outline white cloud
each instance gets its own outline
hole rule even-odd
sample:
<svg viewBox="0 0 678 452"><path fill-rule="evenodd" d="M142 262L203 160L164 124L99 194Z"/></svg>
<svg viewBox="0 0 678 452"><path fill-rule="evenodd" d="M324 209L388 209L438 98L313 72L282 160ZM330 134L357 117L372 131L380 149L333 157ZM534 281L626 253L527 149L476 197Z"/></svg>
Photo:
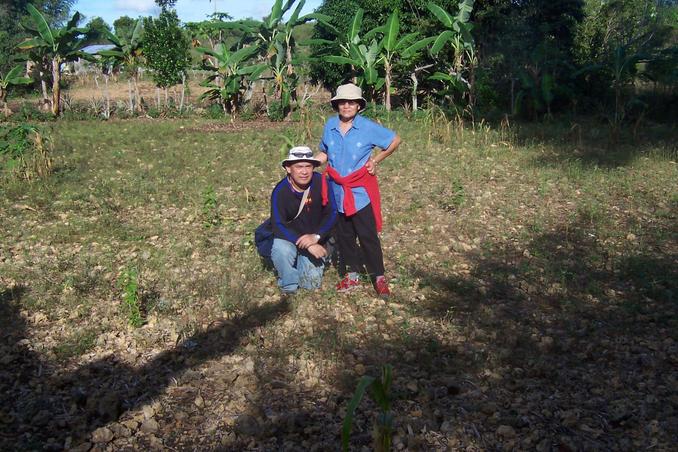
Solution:
<svg viewBox="0 0 678 452"><path fill-rule="evenodd" d="M151 14L156 12L158 8L154 0L115 0L115 8L122 9L132 11L137 13L146 14Z"/></svg>

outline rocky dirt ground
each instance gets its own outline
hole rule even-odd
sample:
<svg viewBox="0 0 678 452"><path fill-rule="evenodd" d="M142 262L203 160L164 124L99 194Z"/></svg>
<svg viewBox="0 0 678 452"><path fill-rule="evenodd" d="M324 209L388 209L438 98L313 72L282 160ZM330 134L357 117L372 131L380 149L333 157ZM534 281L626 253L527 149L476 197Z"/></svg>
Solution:
<svg viewBox="0 0 678 452"><path fill-rule="evenodd" d="M337 271L330 268L322 290L281 300L272 275L259 265L248 234L261 219L251 211L265 207L269 183L256 184L246 195L248 206L231 201L239 191L226 170L217 178L223 224L206 230L195 208L172 204L162 192L132 201L115 185L105 185L103 191L67 196L48 189L37 194L7 189L0 210L5 223L0 248L0 450L338 450L346 405L362 375L378 375L382 364L394 365L393 405L395 450L673 450L678 438L678 365L676 271L676 165L670 158L642 159L610 174L573 169L542 169L526 164L535 158L554 157L545 150L516 150L512 145L495 143L485 149L431 145L427 153L412 153L427 140L416 135L419 126L401 126L406 146L381 169L386 223L382 239L394 294L388 302L374 297L369 285L347 296L334 293ZM159 154L141 153L112 169L88 167L80 185L91 187L117 178L130 191L150 172L164 172ZM140 293L147 311L144 327L127 326L118 280L121 269L131 260L141 265ZM369 450L376 407L367 397L358 409L350 443L353 450ZM220 132L216 126L186 126L176 140L194 140L194 135ZM205 165L232 165L243 158L235 154L227 163L209 159ZM597 192L607 193L600 205L591 206ZM109 133L118 137L125 124L117 123ZM205 173L187 165L185 177ZM78 161L78 154L66 154L61 161Z"/></svg>

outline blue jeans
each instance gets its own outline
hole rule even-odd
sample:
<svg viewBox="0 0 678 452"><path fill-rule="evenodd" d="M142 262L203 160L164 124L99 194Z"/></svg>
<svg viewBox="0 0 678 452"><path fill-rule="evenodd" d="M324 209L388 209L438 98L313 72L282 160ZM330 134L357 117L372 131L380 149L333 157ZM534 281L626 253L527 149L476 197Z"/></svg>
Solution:
<svg viewBox="0 0 678 452"><path fill-rule="evenodd" d="M296 291L299 287L310 290L320 288L324 269L324 259L317 259L304 250L299 250L295 244L284 239L274 238L271 255L271 258L278 275L278 284L282 292L290 293Z"/></svg>

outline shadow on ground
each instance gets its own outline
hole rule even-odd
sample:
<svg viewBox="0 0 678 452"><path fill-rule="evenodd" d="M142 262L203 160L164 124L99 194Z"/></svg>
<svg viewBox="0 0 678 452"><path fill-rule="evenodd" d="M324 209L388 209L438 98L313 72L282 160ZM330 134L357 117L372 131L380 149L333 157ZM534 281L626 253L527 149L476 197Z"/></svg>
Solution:
<svg viewBox="0 0 678 452"><path fill-rule="evenodd" d="M608 124L589 118L577 118L569 122L564 122L543 127L536 123L520 123L514 128L515 132L514 144L518 146L543 145L544 151L535 160L536 165L547 166L565 162L578 162L586 167L616 168L631 164L634 160L652 150L662 150L674 158L678 153L678 131L674 125L646 123L637 128L632 124L623 126L618 136L614 137Z"/></svg>
<svg viewBox="0 0 678 452"><path fill-rule="evenodd" d="M2 312L2 359L5 366L0 375L1 398L0 403L0 449L62 449L69 436L76 442L89 439L89 434L98 427L117 419L124 413L147 403L167 389L172 384L178 384L182 379L182 373L207 361L233 352L243 337L253 330L275 321L290 311L286 301L253 309L240 317L199 332L188 338L176 347L158 354L142 367L134 368L120 361L113 355L68 372L56 373L52 364L42 361L30 348L28 328L17 307L26 288L5 289L0 295L0 308Z"/></svg>

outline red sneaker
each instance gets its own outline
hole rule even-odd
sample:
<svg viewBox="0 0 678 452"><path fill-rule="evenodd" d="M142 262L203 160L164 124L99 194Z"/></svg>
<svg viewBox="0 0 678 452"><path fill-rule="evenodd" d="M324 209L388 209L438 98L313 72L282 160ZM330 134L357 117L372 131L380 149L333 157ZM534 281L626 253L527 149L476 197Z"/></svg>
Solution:
<svg viewBox="0 0 678 452"><path fill-rule="evenodd" d="M378 295L382 298L388 298L390 295L390 291L387 280L384 276L378 276L375 281L375 289Z"/></svg>
<svg viewBox="0 0 678 452"><path fill-rule="evenodd" d="M336 288L338 292L348 292L358 288L360 284L359 280L355 280L350 278L348 274L337 284Z"/></svg>

